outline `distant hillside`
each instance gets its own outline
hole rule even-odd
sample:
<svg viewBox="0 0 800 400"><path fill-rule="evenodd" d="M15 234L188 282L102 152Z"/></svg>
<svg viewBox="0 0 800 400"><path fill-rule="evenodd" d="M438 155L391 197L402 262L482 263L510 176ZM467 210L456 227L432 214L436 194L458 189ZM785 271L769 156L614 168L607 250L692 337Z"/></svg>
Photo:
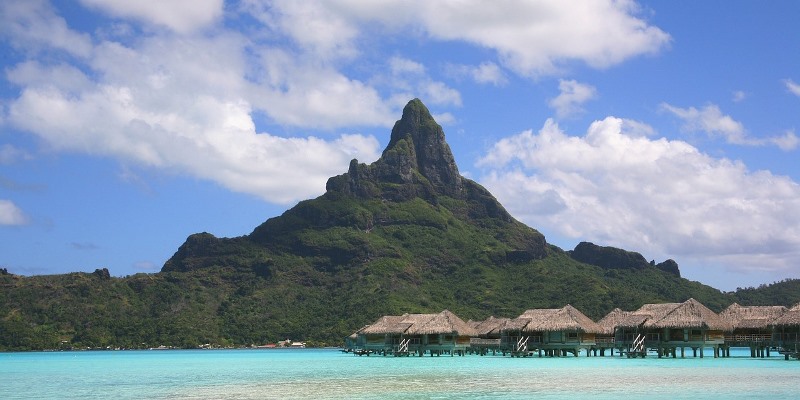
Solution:
<svg viewBox="0 0 800 400"><path fill-rule="evenodd" d="M560 307L569 303L596 320L615 307L632 310L645 303L686 300L691 296L717 311L735 301L747 304L736 296L680 277L678 266L672 259L658 265L633 252L585 243L568 252L546 243L544 235L514 219L484 187L460 175L442 130L422 103L415 99L407 104L380 159L368 165L352 161L346 173L330 178L324 195L301 202L278 217L268 219L247 236L220 239L209 233L191 234L157 274L141 274L115 279L106 272L24 277L0 273L0 349L33 349L67 347L151 347L161 345L193 347L206 343L237 346L263 343L288 338L333 344L381 315L450 310L465 319L482 319L491 315L514 317L527 308ZM800 297L795 286L793 294L785 299ZM753 293L772 293L766 287Z"/></svg>
<svg viewBox="0 0 800 400"><path fill-rule="evenodd" d="M800 303L800 279L788 279L770 284L763 284L756 288L752 287L746 288L737 288L735 295L738 303L742 305L782 305L788 307Z"/></svg>

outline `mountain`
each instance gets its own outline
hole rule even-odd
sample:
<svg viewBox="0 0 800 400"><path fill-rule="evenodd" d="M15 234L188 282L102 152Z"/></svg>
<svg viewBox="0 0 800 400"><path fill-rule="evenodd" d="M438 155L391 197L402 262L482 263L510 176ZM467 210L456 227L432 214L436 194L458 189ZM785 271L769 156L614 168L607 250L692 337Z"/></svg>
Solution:
<svg viewBox="0 0 800 400"><path fill-rule="evenodd" d="M571 304L596 320L615 307L632 310L645 303L683 301L691 297L718 311L735 301L747 304L732 294L681 278L676 262L650 263L639 253L584 242L569 252L547 243L542 233L514 219L486 188L460 174L443 132L420 100L410 100L391 132L389 143L378 160L368 165L352 160L346 173L329 178L324 195L300 202L279 216L266 220L245 237L219 238L207 232L190 235L158 273L115 278L103 269L88 273L25 277L0 272L0 349L32 349L70 347L133 347L261 344L287 338L309 340L319 344L337 344L350 333L382 315L450 310L465 319L483 319L491 315L513 317L530 308L553 308ZM781 286L782 305L800 301L800 288ZM754 299L768 287L747 294Z"/></svg>
<svg viewBox="0 0 800 400"><path fill-rule="evenodd" d="M574 250L568 251L568 254L574 259L580 262L598 266L607 269L614 269L618 268L627 269L644 269L649 266L653 266L660 270L671 273L680 277L680 271L677 262L671 259L657 264L652 260L649 264L644 257L639 253L616 248L599 246L588 242L580 242Z"/></svg>

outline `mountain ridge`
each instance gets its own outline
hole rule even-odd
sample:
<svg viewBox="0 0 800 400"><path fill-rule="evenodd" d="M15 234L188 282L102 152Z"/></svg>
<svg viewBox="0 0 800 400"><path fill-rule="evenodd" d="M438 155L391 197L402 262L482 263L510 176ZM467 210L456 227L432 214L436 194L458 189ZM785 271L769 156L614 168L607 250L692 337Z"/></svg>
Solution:
<svg viewBox="0 0 800 400"><path fill-rule="evenodd" d="M793 281L741 292L743 297L681 278L675 261L649 262L639 253L586 243L569 252L547 243L543 234L513 218L486 188L460 175L442 129L419 99L410 100L392 131L389 143L378 160L368 165L351 160L347 171L328 180L325 193L313 199L305 200L256 226L249 235L221 239L208 232L190 234L158 273L114 278L106 270L50 276L19 277L0 269L0 349L142 347L163 345L189 348L209 343L221 346L244 346L291 338L322 344L336 344L353 331L383 315L449 310L465 319L481 320L491 315L513 317L530 308L557 308L569 303L596 320L616 307L632 311L645 303L676 302L694 298L717 312L736 301L743 305L760 300L788 303L800 301L800 288Z"/></svg>

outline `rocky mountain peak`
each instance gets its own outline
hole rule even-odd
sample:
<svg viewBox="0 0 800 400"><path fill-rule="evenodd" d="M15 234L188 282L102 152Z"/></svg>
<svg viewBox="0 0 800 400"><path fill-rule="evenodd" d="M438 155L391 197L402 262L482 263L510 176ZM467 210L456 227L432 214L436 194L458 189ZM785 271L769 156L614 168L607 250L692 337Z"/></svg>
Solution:
<svg viewBox="0 0 800 400"><path fill-rule="evenodd" d="M434 119L425 105L418 99L413 99L405 106L401 119L396 122L392 130L390 140L380 159L368 166L353 160L347 174L332 178L326 187L330 191L345 191L362 196L369 196L374 193L374 184L378 182L418 186L419 188L407 193L424 197L436 193L458 198L463 197L464 183L441 127Z"/></svg>

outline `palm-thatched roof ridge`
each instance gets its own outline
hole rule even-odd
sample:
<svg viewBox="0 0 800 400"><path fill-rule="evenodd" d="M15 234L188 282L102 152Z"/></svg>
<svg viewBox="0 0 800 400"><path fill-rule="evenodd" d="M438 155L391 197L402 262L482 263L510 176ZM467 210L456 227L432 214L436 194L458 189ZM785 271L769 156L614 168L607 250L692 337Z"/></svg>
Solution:
<svg viewBox="0 0 800 400"><path fill-rule="evenodd" d="M467 336L472 336L477 334L475 329L447 309L437 314L404 314L401 316L384 316L380 318L374 323L361 330L361 334L402 334L413 335L436 334L455 334Z"/></svg>
<svg viewBox="0 0 800 400"><path fill-rule="evenodd" d="M727 330L731 329L729 324L717 314L693 298L691 298L682 303L677 303L677 306L671 307L676 303L668 303L668 305L645 305L646 311L651 313L649 318L641 325L645 328L673 328L696 329ZM639 313L638 309L635 313Z"/></svg>
<svg viewBox="0 0 800 400"><path fill-rule="evenodd" d="M615 331L615 328L626 322L631 320L632 311L624 311L618 308L616 308L610 312L599 321L597 323L600 328L600 334L607 335L613 335ZM634 324L634 326L638 326L641 322Z"/></svg>
<svg viewBox="0 0 800 400"><path fill-rule="evenodd" d="M690 299L682 303L670 303L646 304L634 311L629 313L623 312L615 316L615 326L619 328L636 328L640 327L653 329L666 328L729 330L731 325L714 312L691 297Z"/></svg>
<svg viewBox="0 0 800 400"><path fill-rule="evenodd" d="M407 331L408 334L416 335L429 334L456 334L466 336L473 336L477 334L475 330L460 318L448 310L445 310L437 314L427 314L425 318L421 318L413 324Z"/></svg>
<svg viewBox="0 0 800 400"><path fill-rule="evenodd" d="M721 318L731 325L731 330L736 329L762 329L766 328L770 325L777 319L786 313L787 308L783 306L742 306L737 303L733 303L719 314Z"/></svg>
<svg viewBox="0 0 800 400"><path fill-rule="evenodd" d="M500 332L511 319L509 318L498 318L491 316L485 320L481 321L468 321L468 323L475 330L477 335L482 337L486 336L495 335L499 335Z"/></svg>
<svg viewBox="0 0 800 400"><path fill-rule="evenodd" d="M400 316L384 316L380 318L375 322L362 329L360 333L369 335L374 334L402 334L410 327L411 322L407 321L409 314L404 314Z"/></svg>
<svg viewBox="0 0 800 400"><path fill-rule="evenodd" d="M800 326L800 302L788 310L780 317L773 321L771 325L776 326Z"/></svg>
<svg viewBox="0 0 800 400"><path fill-rule="evenodd" d="M523 321L527 320L527 322L521 330L524 332L540 332L563 331L581 331L589 333L599 333L601 330L600 326L574 307L568 304L564 307L559 309L535 309L527 310L515 320L517 324Z"/></svg>

